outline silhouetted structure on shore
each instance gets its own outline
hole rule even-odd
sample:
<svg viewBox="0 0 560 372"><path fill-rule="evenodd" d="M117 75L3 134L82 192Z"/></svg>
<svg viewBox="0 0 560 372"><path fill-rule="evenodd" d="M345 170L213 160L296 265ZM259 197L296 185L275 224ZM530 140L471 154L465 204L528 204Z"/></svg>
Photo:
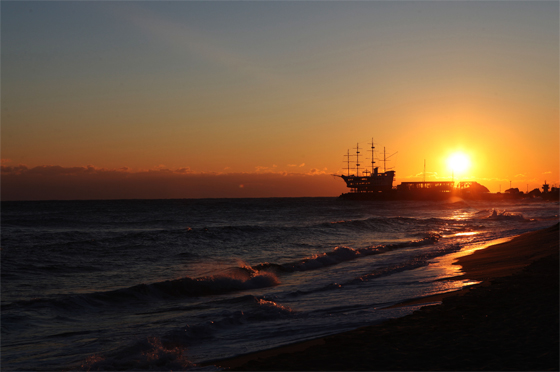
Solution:
<svg viewBox="0 0 560 372"><path fill-rule="evenodd" d="M473 181L456 183L452 181L420 182L403 182L397 186L393 186L395 171L391 170L382 172L375 165L373 139L371 145L371 170L365 169L360 176L360 165L359 160L360 148L358 143L356 149L356 168L356 174L350 174L350 153L347 154L347 175L337 175L345 181L351 192L340 194L341 198L357 200L433 200L444 199L454 196L466 199L513 199L541 197L546 200L559 200L560 192L559 188L555 187L550 188L546 181L543 186L543 193L536 189L528 193L524 193L517 188L510 188L503 193L490 193L487 187ZM388 159L384 157L384 163Z"/></svg>
<svg viewBox="0 0 560 372"><path fill-rule="evenodd" d="M549 186L546 182L542 185L543 191L540 195L543 199L550 200L559 200L560 198L560 188L556 187L554 187L550 188L550 184Z"/></svg>

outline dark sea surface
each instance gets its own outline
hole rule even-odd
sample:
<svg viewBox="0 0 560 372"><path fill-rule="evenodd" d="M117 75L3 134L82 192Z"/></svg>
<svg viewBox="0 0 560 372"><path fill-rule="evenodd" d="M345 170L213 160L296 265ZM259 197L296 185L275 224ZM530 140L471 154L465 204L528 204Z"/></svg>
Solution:
<svg viewBox="0 0 560 372"><path fill-rule="evenodd" d="M407 314L418 307L386 308L407 299L460 289L473 282L437 280L461 274L459 265L450 265L453 258L502 239L550 226L558 222L558 203L529 200L511 201L401 202L347 201L336 198L274 198L260 199L152 200L2 202L1 223L2 335L2 370L166 370L205 369L196 364L349 330Z"/></svg>

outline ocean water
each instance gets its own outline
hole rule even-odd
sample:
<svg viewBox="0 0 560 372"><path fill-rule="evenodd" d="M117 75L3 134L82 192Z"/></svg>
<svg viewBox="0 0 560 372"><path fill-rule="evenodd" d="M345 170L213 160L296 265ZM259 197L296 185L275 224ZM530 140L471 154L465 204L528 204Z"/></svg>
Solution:
<svg viewBox="0 0 560 372"><path fill-rule="evenodd" d="M412 298L460 289L472 282L436 280L461 274L459 265L450 265L450 258L497 241L558 223L559 203L530 200L510 201L400 202L348 201L335 198L273 198L263 199L150 200L2 202L1 262L2 296L1 324L2 370L191 370L217 368L201 367L201 363L327 335L405 315L417 309L413 306L387 309L390 305Z"/></svg>

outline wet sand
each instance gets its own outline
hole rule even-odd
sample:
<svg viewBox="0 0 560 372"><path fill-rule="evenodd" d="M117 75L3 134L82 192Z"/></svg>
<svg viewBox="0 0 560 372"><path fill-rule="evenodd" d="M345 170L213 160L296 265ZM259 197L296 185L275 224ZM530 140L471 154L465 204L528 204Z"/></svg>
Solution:
<svg viewBox="0 0 560 372"><path fill-rule="evenodd" d="M559 370L559 224L550 228L522 235L506 243L495 245L458 259L457 264L462 266L464 275L455 278L482 281L478 285L453 293L413 300L401 305L442 301L440 305L424 307L408 316L318 339L214 362L219 367L235 370L531 370Z"/></svg>

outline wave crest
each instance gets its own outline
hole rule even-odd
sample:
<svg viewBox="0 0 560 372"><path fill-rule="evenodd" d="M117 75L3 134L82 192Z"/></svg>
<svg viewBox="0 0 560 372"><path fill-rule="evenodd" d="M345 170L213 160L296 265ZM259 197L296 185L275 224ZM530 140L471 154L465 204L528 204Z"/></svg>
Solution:
<svg viewBox="0 0 560 372"><path fill-rule="evenodd" d="M486 219L493 220L508 220L525 221L527 220L521 213L517 212L510 212L503 210L493 209L486 211L491 213L490 214L490 215L486 217Z"/></svg>
<svg viewBox="0 0 560 372"><path fill-rule="evenodd" d="M197 365L188 360L186 353L187 349L179 345L174 345L163 343L158 337L148 337L146 340L140 341L134 345L111 355L103 356L95 354L89 357L81 364L79 370L94 370L101 371L124 370L187 370L195 368Z"/></svg>
<svg viewBox="0 0 560 372"><path fill-rule="evenodd" d="M381 245L357 249L344 246L335 247L332 251L316 254L295 262L280 264L266 262L253 266L252 269L257 271L268 270L285 272L306 271L318 269L325 267L334 265L364 256L379 254L398 249L410 247L416 247L425 245L434 244L441 239L441 235L436 233L429 233L423 238L418 240L400 243L385 245Z"/></svg>
<svg viewBox="0 0 560 372"><path fill-rule="evenodd" d="M137 301L144 302L184 296L190 297L220 294L231 292L270 287L279 285L280 281L274 273L265 271L261 272L250 268L236 268L228 273L196 278L188 277L149 284L140 284L127 288L104 292L99 292L77 295L67 295L56 298L40 298L31 300L21 301L1 306L3 310L20 307L27 308L55 308L59 310L71 312L84 309L108 306L117 303L128 303Z"/></svg>

